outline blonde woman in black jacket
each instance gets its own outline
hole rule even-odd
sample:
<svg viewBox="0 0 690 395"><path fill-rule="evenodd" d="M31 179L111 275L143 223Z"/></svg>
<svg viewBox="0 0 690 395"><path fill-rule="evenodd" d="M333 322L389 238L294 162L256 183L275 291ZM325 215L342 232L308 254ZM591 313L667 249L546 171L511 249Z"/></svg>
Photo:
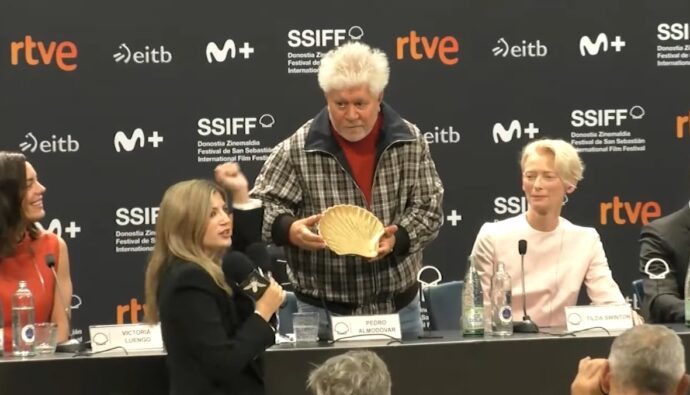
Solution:
<svg viewBox="0 0 690 395"><path fill-rule="evenodd" d="M164 343L168 354L167 361L171 394L246 394L264 394L261 354L274 343L274 329L267 323L282 303L283 291L274 281L256 303L223 275L220 263L224 253L231 244L232 217L223 188L207 180L191 180L178 183L169 188L163 196L156 227L156 243L146 271L147 322L161 322Z"/></svg>

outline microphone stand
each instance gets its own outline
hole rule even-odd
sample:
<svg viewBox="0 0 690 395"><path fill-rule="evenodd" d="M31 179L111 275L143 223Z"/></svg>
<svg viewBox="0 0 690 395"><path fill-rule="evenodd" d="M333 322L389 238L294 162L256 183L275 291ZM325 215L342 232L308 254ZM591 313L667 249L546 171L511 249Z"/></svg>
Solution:
<svg viewBox="0 0 690 395"><path fill-rule="evenodd" d="M522 297L523 317L523 321L515 321L513 324L513 331L516 333L538 333L539 329L537 325L533 322L527 313L526 308L526 295L525 290L524 267L524 253L521 253L521 267Z"/></svg>
<svg viewBox="0 0 690 395"><path fill-rule="evenodd" d="M77 340L72 338L71 331L72 327L71 320L71 306L66 306L64 302L64 295L55 268L55 263L54 258L51 254L46 257L46 265L50 268L54 278L60 303L63 307L68 323L68 340L64 342L57 344L55 351L59 353L72 353L74 354L86 350L86 344L82 343Z"/></svg>

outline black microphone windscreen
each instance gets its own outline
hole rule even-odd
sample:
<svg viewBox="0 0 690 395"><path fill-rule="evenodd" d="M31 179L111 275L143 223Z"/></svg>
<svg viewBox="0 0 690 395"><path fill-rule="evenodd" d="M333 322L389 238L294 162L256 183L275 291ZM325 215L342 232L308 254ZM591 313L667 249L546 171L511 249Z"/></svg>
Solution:
<svg viewBox="0 0 690 395"><path fill-rule="evenodd" d="M51 254L47 254L45 257L46 264L50 269L54 268L55 264L55 259L53 255Z"/></svg>
<svg viewBox="0 0 690 395"><path fill-rule="evenodd" d="M527 241L523 239L520 239L518 243L518 250L520 255L525 255L527 250Z"/></svg>
<svg viewBox="0 0 690 395"><path fill-rule="evenodd" d="M259 267L262 271L267 272L272 272L272 264L268 249L266 244L262 242L256 242L249 245L245 250L246 255L256 267Z"/></svg>
<svg viewBox="0 0 690 395"><path fill-rule="evenodd" d="M236 283L241 283L250 276L250 275L255 269L255 267L247 256L237 251L230 251L225 256L222 262L222 270L226 277L231 279Z"/></svg>

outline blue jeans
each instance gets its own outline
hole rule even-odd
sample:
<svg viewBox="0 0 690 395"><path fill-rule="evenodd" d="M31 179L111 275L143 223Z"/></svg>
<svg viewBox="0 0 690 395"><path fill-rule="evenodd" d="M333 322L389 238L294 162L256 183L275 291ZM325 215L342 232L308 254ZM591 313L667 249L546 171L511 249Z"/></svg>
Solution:
<svg viewBox="0 0 690 395"><path fill-rule="evenodd" d="M404 339L415 339L423 334L423 326L421 318L421 308L419 298L419 294L417 294L411 303L401 309L398 313L400 319L402 335ZM332 339L331 327L328 321L325 309L321 307L305 303L297 299L298 312L315 312L319 313L319 339L324 340L328 340ZM340 315L330 312L331 317Z"/></svg>

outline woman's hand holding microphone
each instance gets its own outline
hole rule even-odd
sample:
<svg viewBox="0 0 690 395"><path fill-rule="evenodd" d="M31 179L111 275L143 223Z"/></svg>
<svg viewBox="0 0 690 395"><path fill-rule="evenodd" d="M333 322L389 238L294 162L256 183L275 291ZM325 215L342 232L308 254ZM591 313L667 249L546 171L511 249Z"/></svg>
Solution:
<svg viewBox="0 0 690 395"><path fill-rule="evenodd" d="M267 322L269 322L272 316L277 312L284 301L286 296L286 292L283 289L272 277L270 280L270 284L264 293L257 301L255 307L255 312L263 318Z"/></svg>

